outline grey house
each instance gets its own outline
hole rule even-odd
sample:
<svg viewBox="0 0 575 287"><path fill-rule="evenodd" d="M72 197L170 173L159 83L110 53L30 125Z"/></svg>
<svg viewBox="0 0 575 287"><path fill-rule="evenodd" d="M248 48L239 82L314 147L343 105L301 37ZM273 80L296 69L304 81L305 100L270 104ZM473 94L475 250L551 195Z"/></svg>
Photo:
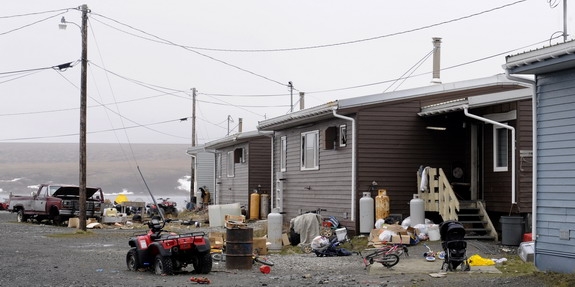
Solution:
<svg viewBox="0 0 575 287"><path fill-rule="evenodd" d="M508 57L504 67L511 74L522 74L535 75L536 97L534 103L534 120L536 127L534 131L534 149L533 162L535 167L533 180L534 184L533 237L535 241L535 265L539 270L569 273L575 272L575 109L575 42L572 41Z"/></svg>
<svg viewBox="0 0 575 287"><path fill-rule="evenodd" d="M447 205L448 213L440 213L439 219L463 219L463 210L469 208L482 208L485 217L477 221L486 223L478 227L478 235L497 238L496 227L491 223L510 211L526 215L531 212L531 128L531 103L532 89L530 85L507 79L504 74L490 77L340 100L259 122L258 130L273 132L274 207L280 208L288 219L317 208L327 209L321 214L334 216L353 233L359 230L359 203L362 193L369 191L373 180L379 184L371 193L374 198L378 189L386 189L390 199L391 213L406 218L409 214L409 203L414 194L420 193L417 174L420 166L429 166L443 174L451 182L444 189L450 191L450 200L441 202ZM436 194L428 194L426 209L430 216L437 215L439 202Z"/></svg>
<svg viewBox="0 0 575 287"><path fill-rule="evenodd" d="M250 194L257 190L261 193L271 194L271 144L272 140L270 135L256 131L238 133L213 141L204 144L203 149L208 152L215 154L215 170L216 185L215 190L216 204L222 204L239 203L249 209L252 208L250 205Z"/></svg>
<svg viewBox="0 0 575 287"><path fill-rule="evenodd" d="M204 151L204 145L201 145L188 148L186 152L189 156L195 158L195 165L193 169L195 174L194 175L195 182L192 196L195 196L199 187L206 187L212 194L215 190L215 156L213 152Z"/></svg>

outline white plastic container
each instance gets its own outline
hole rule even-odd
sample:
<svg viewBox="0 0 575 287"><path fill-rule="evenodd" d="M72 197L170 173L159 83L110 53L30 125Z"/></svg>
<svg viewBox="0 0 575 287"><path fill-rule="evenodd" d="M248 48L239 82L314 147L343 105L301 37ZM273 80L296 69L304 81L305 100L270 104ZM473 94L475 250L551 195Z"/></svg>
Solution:
<svg viewBox="0 0 575 287"><path fill-rule="evenodd" d="M517 252L520 258L525 262L533 262L534 260L534 243L535 242L532 241L528 242L521 242Z"/></svg>
<svg viewBox="0 0 575 287"><path fill-rule="evenodd" d="M360 233L369 234L374 227L375 208L374 204L374 200L371 196L371 192L364 192L363 197L359 200L360 210L359 222L360 224Z"/></svg>
<svg viewBox="0 0 575 287"><path fill-rule="evenodd" d="M268 227L268 243L269 241L268 249L273 250L282 250L282 236L283 216L275 207L272 212L267 215Z"/></svg>
<svg viewBox="0 0 575 287"><path fill-rule="evenodd" d="M338 228L340 229L336 229L335 231L336 237L337 235L338 242L342 242L345 241L347 234L347 229L345 228Z"/></svg>
<svg viewBox="0 0 575 287"><path fill-rule="evenodd" d="M440 235L439 226L437 225L430 225L427 230L428 232L429 241L439 241L440 239Z"/></svg>

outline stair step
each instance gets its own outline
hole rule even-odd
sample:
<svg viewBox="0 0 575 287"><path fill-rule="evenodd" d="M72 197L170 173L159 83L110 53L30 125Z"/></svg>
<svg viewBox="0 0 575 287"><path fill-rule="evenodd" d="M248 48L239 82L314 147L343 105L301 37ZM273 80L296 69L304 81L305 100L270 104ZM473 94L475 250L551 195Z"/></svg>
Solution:
<svg viewBox="0 0 575 287"><path fill-rule="evenodd" d="M487 228L465 228L466 232L479 232L477 231L483 232L487 232L491 230Z"/></svg>
<svg viewBox="0 0 575 287"><path fill-rule="evenodd" d="M496 239L492 236L488 235L466 235L464 238L464 239L469 240L469 239L484 240L494 240Z"/></svg>
<svg viewBox="0 0 575 287"><path fill-rule="evenodd" d="M458 217L482 217L482 215L478 213L458 213Z"/></svg>
<svg viewBox="0 0 575 287"><path fill-rule="evenodd" d="M466 221L460 220L459 222L464 225L467 224L486 224L487 222L488 221L478 220L470 220Z"/></svg>

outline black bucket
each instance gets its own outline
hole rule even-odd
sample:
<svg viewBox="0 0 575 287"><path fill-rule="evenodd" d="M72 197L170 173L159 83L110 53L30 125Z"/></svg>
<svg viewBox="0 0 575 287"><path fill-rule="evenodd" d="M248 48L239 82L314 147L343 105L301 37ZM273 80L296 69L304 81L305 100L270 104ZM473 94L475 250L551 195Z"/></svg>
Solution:
<svg viewBox="0 0 575 287"><path fill-rule="evenodd" d="M226 232L226 269L251 269L253 264L253 228L228 228Z"/></svg>

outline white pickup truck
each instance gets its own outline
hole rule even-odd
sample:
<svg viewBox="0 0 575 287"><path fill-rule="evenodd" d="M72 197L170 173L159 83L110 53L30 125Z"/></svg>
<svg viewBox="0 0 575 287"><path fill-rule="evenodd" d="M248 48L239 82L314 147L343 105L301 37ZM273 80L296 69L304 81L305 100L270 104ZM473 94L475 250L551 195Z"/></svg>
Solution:
<svg viewBox="0 0 575 287"><path fill-rule="evenodd" d="M14 195L10 194L8 206L9 211L17 213L18 222L25 222L29 219L34 219L38 221L47 220L51 220L53 224L58 225L72 217L79 216L79 187L74 185L41 184L38 189L29 196ZM101 188L91 187L86 187L86 216L100 219L103 210L102 206L104 202L104 195Z"/></svg>

